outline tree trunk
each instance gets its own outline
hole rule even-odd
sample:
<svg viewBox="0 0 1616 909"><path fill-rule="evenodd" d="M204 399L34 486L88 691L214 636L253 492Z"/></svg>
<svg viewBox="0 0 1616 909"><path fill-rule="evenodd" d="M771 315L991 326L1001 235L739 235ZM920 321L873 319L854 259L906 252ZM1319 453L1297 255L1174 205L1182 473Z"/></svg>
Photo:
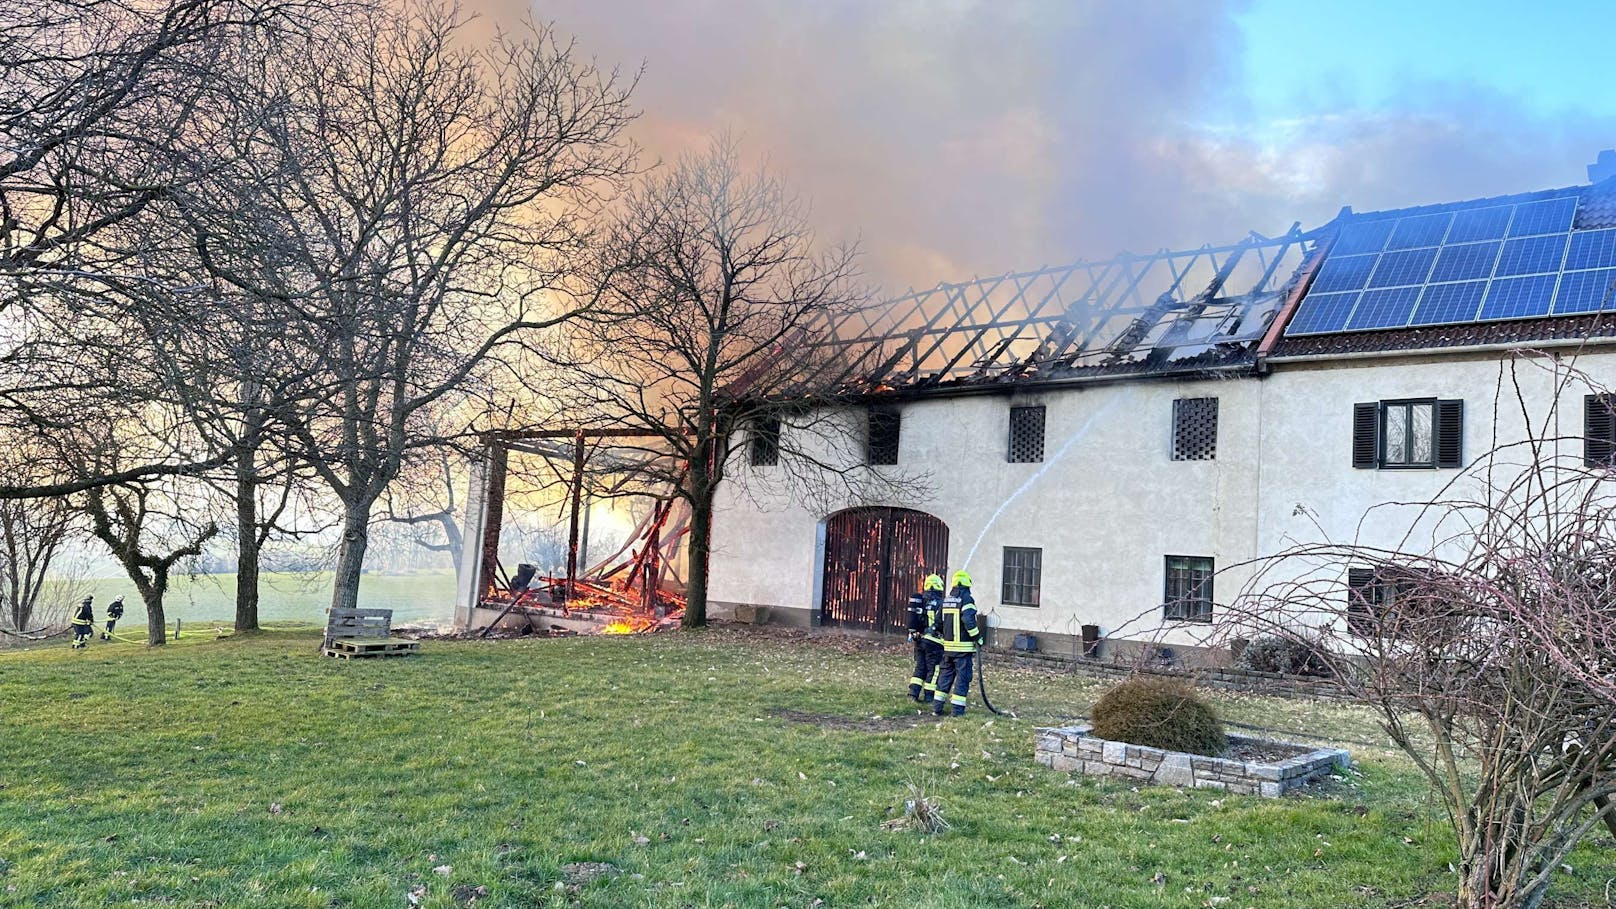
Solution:
<svg viewBox="0 0 1616 909"><path fill-rule="evenodd" d="M146 609L149 647L160 646L166 643L166 619L163 600L168 584L167 570L162 569L154 570L153 575L150 579L137 566L126 566L126 571L134 583Z"/></svg>
<svg viewBox="0 0 1616 909"><path fill-rule="evenodd" d="M687 591L687 605L682 622L683 627L699 627L707 625L707 602L709 575L709 560L711 544L711 515L713 490L704 484L693 487L691 499L692 510L688 541L689 575Z"/></svg>
<svg viewBox="0 0 1616 909"><path fill-rule="evenodd" d="M344 528L336 564L331 609L349 609L357 607L359 588L364 558L368 544L368 530L370 510L373 504L371 500L345 503Z"/></svg>
<svg viewBox="0 0 1616 909"><path fill-rule="evenodd" d="M237 447L236 462L236 518L238 537L238 554L236 600L234 628L239 632L259 630L259 564L261 548L258 535L256 450L250 444Z"/></svg>

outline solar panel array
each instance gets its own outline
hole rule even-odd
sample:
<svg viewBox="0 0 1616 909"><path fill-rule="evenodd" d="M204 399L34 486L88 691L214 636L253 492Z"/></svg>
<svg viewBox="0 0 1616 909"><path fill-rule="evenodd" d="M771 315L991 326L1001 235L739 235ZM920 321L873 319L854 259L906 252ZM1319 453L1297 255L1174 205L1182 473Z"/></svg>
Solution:
<svg viewBox="0 0 1616 909"><path fill-rule="evenodd" d="M1616 277L1616 229L1572 230L1578 199L1571 196L1345 223L1286 334L1301 335L1577 314L1615 308L1610 297Z"/></svg>

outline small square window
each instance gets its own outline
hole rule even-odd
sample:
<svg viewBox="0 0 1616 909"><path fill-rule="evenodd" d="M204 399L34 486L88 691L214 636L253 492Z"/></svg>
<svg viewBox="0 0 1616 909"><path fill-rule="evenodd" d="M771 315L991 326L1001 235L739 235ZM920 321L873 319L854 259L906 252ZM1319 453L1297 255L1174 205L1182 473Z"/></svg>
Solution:
<svg viewBox="0 0 1616 909"><path fill-rule="evenodd" d="M1165 584L1163 614L1165 621L1211 622L1213 615L1213 586L1214 560L1209 557L1171 556L1165 556Z"/></svg>
<svg viewBox="0 0 1616 909"><path fill-rule="evenodd" d="M901 416L898 411L889 409L873 409L869 412L866 443L866 462L871 465L894 465L898 464L901 424Z"/></svg>
<svg viewBox="0 0 1616 909"><path fill-rule="evenodd" d="M749 430L748 446L751 466L776 466L779 461L781 429L781 420L779 416L760 416L753 421Z"/></svg>
<svg viewBox="0 0 1616 909"><path fill-rule="evenodd" d="M1041 561L1041 548L1004 547L1003 552L1003 579L1000 603L1007 605L1036 607L1040 605Z"/></svg>
<svg viewBox="0 0 1616 909"><path fill-rule="evenodd" d="M1213 397L1175 399L1173 408L1174 426L1172 459L1176 461L1191 460L1214 460L1216 455L1218 419L1218 398Z"/></svg>
<svg viewBox="0 0 1616 909"><path fill-rule="evenodd" d="M1007 455L1007 463L1038 463L1044 460L1045 406L1011 406L1009 413L1009 433Z"/></svg>

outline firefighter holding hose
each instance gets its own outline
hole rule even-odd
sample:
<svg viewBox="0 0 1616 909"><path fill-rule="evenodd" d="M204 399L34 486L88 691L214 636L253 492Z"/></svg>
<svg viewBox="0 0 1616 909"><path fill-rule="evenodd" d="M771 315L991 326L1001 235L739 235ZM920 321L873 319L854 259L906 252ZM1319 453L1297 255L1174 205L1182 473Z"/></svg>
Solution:
<svg viewBox="0 0 1616 909"><path fill-rule="evenodd" d="M70 620L73 637L72 649L84 649L92 638L94 627L94 620L92 603L94 598L86 595L73 614Z"/></svg>
<svg viewBox="0 0 1616 909"><path fill-rule="evenodd" d="M908 620L909 639L914 649L914 670L909 682L909 696L918 703L926 704L934 701L936 690L936 674L940 666L943 652L943 643L937 632L936 621L943 599L944 583L940 575L932 574L925 579L922 593L910 596Z"/></svg>
<svg viewBox="0 0 1616 909"><path fill-rule="evenodd" d="M982 633L978 624L974 597L971 592L972 580L968 572L962 569L953 574L953 588L942 602L937 619L937 632L942 642L943 656L938 669L933 713L942 717L946 707L951 705L954 717L964 715L972 676L974 655L980 644Z"/></svg>

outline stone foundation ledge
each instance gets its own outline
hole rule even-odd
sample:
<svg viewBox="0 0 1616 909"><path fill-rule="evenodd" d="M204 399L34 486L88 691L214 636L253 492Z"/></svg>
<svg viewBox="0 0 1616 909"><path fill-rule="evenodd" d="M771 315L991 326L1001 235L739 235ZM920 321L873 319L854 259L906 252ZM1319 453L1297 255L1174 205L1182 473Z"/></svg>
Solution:
<svg viewBox="0 0 1616 909"><path fill-rule="evenodd" d="M1056 770L1162 785L1220 790L1235 794L1276 797L1350 765L1349 753L1343 749L1318 749L1306 745L1230 734L1230 747L1249 746L1294 752L1293 756L1274 763L1254 762L1181 753L1092 737L1090 725L1065 727L1036 729L1035 761Z"/></svg>

